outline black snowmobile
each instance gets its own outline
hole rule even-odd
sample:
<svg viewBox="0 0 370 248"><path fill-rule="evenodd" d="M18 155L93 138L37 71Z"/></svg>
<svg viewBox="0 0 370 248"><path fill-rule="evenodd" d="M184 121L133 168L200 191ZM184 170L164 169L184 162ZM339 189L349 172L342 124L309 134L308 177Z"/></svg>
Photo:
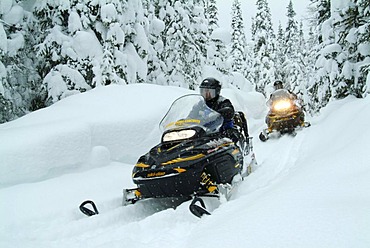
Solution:
<svg viewBox="0 0 370 248"><path fill-rule="evenodd" d="M305 122L303 110L296 97L287 90L283 89L279 89L274 92L269 100L267 104L270 109L266 118L267 128L262 131L259 136L261 141L266 141L271 135L278 136L286 133L295 135L297 129L310 126L310 122Z"/></svg>
<svg viewBox="0 0 370 248"><path fill-rule="evenodd" d="M133 189L124 189L123 205L133 204L139 201L147 199L164 200L172 202L182 202L193 199L189 207L192 213L199 217L205 214L209 214L201 197L219 197L223 195L228 199L234 187L251 172L252 168L256 163L253 152L252 141L248 134L247 123L243 112L236 112L234 119L235 125L233 138L218 132L223 122L223 117L217 112L207 107L203 97L199 95L186 95L175 100L159 125L163 132L160 143L154 147L146 154L139 158L133 170L132 178L137 187Z"/></svg>

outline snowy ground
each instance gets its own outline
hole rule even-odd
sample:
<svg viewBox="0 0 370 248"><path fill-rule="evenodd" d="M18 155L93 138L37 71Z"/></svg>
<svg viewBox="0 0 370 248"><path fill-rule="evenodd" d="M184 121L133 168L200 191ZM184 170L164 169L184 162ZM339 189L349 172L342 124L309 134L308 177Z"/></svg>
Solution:
<svg viewBox="0 0 370 248"><path fill-rule="evenodd" d="M243 93L230 89L223 90L223 94L231 99L237 108L246 112L254 140L254 148L259 166L241 185L231 201L222 203L211 215L198 219L188 211L188 203L181 204L180 208L157 211L148 204L141 203L131 206L121 207L122 189L134 186L130 178L132 168L138 157L159 141L158 123L174 99L191 91L179 88L140 84L125 86L113 86L98 88L83 94L69 97L46 109L38 111L12 122L0 125L0 248L19 247L177 247L282 247L286 248L309 247L348 247L365 248L370 247L370 163L369 143L370 98L362 99L349 98L331 103L322 111L321 115L309 119L313 126L299 132L295 138L286 136L263 143L256 138L264 126L265 106L263 97L255 93ZM78 206L85 199L94 199L101 214L88 218L79 212Z"/></svg>

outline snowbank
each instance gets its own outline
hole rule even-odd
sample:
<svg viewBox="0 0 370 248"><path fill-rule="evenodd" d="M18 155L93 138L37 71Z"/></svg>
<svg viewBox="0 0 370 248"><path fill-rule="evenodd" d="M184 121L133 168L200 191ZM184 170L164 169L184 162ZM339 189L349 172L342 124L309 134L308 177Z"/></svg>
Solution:
<svg viewBox="0 0 370 248"><path fill-rule="evenodd" d="M195 92L183 88L145 84L135 84L133 85L114 85L96 88L85 93L68 97L47 108L35 112L9 123L0 125L0 168L2 172L0 176L0 185L5 185L43 180L57 176L67 171L74 172L107 165L111 161L117 161L132 164L152 146L160 140L158 125L174 99L182 95ZM237 108L256 118L260 107L257 103L250 108L246 107L258 98L252 93L236 93L230 94L226 88L225 93L234 103Z"/></svg>

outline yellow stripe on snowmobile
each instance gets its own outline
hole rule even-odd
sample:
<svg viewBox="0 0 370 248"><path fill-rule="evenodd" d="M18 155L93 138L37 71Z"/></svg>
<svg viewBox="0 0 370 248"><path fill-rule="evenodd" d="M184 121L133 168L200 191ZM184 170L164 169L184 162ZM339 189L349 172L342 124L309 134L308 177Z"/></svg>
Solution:
<svg viewBox="0 0 370 248"><path fill-rule="evenodd" d="M167 128L174 125L177 126L182 126L186 123L192 123L199 124L200 122L200 120L196 119L187 119L183 120L179 120L175 122L172 122L165 126L165 128Z"/></svg>
<svg viewBox="0 0 370 248"><path fill-rule="evenodd" d="M134 166L142 168L146 168L151 167L149 165L142 163L138 163Z"/></svg>
<svg viewBox="0 0 370 248"><path fill-rule="evenodd" d="M175 168L173 169L180 173L187 171L185 170L187 169L179 168Z"/></svg>
<svg viewBox="0 0 370 248"><path fill-rule="evenodd" d="M232 153L232 155L234 155L240 152L239 149L235 149Z"/></svg>
<svg viewBox="0 0 370 248"><path fill-rule="evenodd" d="M217 186L210 186L207 188L210 193L214 192L217 188Z"/></svg>
<svg viewBox="0 0 370 248"><path fill-rule="evenodd" d="M200 154L198 154L196 155L184 158L178 158L162 163L161 164L161 165L165 165L181 162L194 160L199 159L205 156L206 155Z"/></svg>
<svg viewBox="0 0 370 248"><path fill-rule="evenodd" d="M223 144L222 144L218 147L226 147L231 145L235 143L233 142L228 142Z"/></svg>
<svg viewBox="0 0 370 248"><path fill-rule="evenodd" d="M168 149L167 151L170 151L176 148L182 144L180 143Z"/></svg>

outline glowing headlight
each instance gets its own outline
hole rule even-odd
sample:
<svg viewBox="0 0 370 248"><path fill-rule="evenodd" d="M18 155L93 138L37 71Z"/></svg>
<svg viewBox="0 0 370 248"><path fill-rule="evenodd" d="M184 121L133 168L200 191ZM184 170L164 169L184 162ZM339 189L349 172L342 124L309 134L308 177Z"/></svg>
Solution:
<svg viewBox="0 0 370 248"><path fill-rule="evenodd" d="M170 141L186 139L193 137L196 133L196 131L191 129L186 129L188 130L183 130L170 132L165 134L163 137L163 142Z"/></svg>
<svg viewBox="0 0 370 248"><path fill-rule="evenodd" d="M290 101L286 100L281 100L283 101L278 101L278 102L274 104L273 108L275 109L273 110L279 111L283 111L288 109L292 107L292 105Z"/></svg>

